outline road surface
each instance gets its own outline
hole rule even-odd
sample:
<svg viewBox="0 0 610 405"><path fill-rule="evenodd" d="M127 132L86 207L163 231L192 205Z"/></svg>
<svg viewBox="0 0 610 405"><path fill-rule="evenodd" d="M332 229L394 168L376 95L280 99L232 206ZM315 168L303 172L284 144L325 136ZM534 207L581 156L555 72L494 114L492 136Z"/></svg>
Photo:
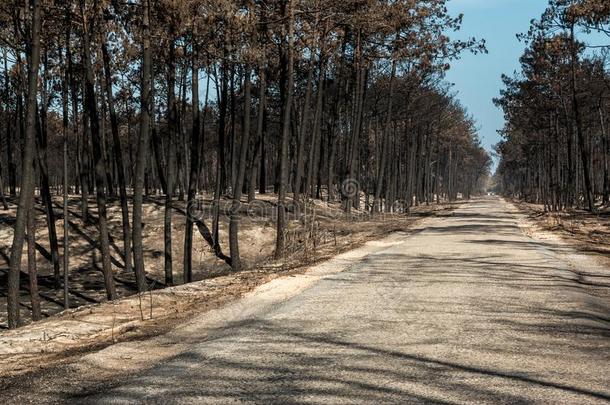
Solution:
<svg viewBox="0 0 610 405"><path fill-rule="evenodd" d="M509 203L489 198L464 204L450 216L426 219L414 233L398 233L316 267L305 275L277 280L227 308L205 314L166 335L148 340L116 345L85 357L62 371L62 377L50 375L30 383L29 394L44 392L44 400L89 403L276 403L280 404L303 403L330 404L355 403L609 403L610 395L610 274L565 247L529 238L520 230L521 217Z"/></svg>

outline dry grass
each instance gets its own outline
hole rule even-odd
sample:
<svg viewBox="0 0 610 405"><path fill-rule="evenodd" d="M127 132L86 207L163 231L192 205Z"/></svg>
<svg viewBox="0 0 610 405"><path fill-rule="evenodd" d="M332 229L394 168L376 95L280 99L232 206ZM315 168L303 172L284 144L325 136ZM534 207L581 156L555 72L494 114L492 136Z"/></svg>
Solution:
<svg viewBox="0 0 610 405"><path fill-rule="evenodd" d="M542 230L556 234L576 248L583 251L605 255L610 258L610 210L607 208L592 214L586 211L580 210L572 210L560 212L545 212L543 205L527 203L520 201L512 201L517 207L527 214L530 219Z"/></svg>

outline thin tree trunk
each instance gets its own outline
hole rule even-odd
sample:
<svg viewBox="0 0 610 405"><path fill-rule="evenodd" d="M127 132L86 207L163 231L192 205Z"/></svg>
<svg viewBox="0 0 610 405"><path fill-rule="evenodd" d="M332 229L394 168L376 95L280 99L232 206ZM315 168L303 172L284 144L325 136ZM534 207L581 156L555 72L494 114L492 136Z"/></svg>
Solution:
<svg viewBox="0 0 610 405"><path fill-rule="evenodd" d="M603 202L606 204L610 202L610 178L609 157L608 157L610 153L608 135L606 134L605 121L601 104L598 110L599 110L599 116L601 129L602 145L603 167Z"/></svg>
<svg viewBox="0 0 610 405"><path fill-rule="evenodd" d="M230 161L228 166L230 170L230 182L231 187L234 187L236 182L237 166L237 152L236 126L236 105L235 82L235 65L232 63L230 67L230 101L230 121L231 127L229 141L230 150L229 151L230 155L229 157Z"/></svg>
<svg viewBox="0 0 610 405"><path fill-rule="evenodd" d="M114 97L112 89L112 74L110 66L110 58L105 39L102 39L101 47L103 59L105 82L106 100L107 100L111 126L112 142L112 149L117 172L122 219L123 247L124 271L131 274L132 269L131 238L126 180L121 143L119 136L119 128L118 117L115 108Z"/></svg>
<svg viewBox="0 0 610 405"><path fill-rule="evenodd" d="M262 112L263 114L263 128L261 133L260 142L260 148L259 175L259 194L264 195L267 191L267 161L266 136L266 118L267 114L266 107L266 101L265 103L265 107Z"/></svg>
<svg viewBox="0 0 610 405"><path fill-rule="evenodd" d="M94 162L96 197L98 212L98 216L99 238L102 261L102 271L108 300L113 300L117 298L112 269L110 251L109 231L108 226L106 207L105 175L106 173L102 150L100 127L100 123L96 100L94 78L90 50L90 35L92 35L95 24L94 19L87 21L85 14L84 0L81 7L83 26L83 59L85 70L85 105L89 118Z"/></svg>
<svg viewBox="0 0 610 405"><path fill-rule="evenodd" d="M8 210L9 208L5 195L4 190L3 174L1 164L0 167L0 196L2 200L3 208L4 210Z"/></svg>
<svg viewBox="0 0 610 405"><path fill-rule="evenodd" d="M31 23L30 50L28 68L27 109L22 175L18 209L14 229L14 235L11 250L8 281L7 307L9 328L16 328L19 324L19 279L23 247L28 213L32 204L34 188L34 168L33 163L35 152L36 107L38 73L40 58L41 0L31 0L32 16Z"/></svg>
<svg viewBox="0 0 610 405"><path fill-rule="evenodd" d="M41 184L41 194L46 214L46 219L53 270L54 282L57 289L60 285L60 265L58 241L55 223L56 222L50 189L48 169L47 158L47 142L45 110L43 107L38 121L37 130L37 134L38 166L40 170Z"/></svg>
<svg viewBox="0 0 610 405"><path fill-rule="evenodd" d="M140 127L136 160L136 165L134 182L132 240L133 245L134 267L135 274L138 291L142 292L147 290L143 249L142 209L145 175L148 151L150 124L152 73L152 58L150 40L150 7L149 0L142 0L142 44L143 54L141 78L142 82L140 98L141 107L140 120Z"/></svg>
<svg viewBox="0 0 610 405"><path fill-rule="evenodd" d="M169 133L166 172L167 170L166 178L167 184L165 201L164 224L164 255L165 259L164 263L165 281L165 285L173 285L172 250L172 201L174 185L175 146L178 133L177 116L177 109L175 93L175 75L176 73L174 39L175 35L173 27L170 42L168 64L168 75L167 79L168 93L167 97L168 103L168 119Z"/></svg>
<svg viewBox="0 0 610 405"><path fill-rule="evenodd" d="M311 55L308 68L306 90L302 115L298 133L299 133L297 151L296 173L295 174L293 196L294 202L298 204L300 200L301 190L303 184L302 179L304 173L305 151L305 147L309 125L310 111L311 113L310 103L312 94L314 69L314 59L313 54ZM308 137L313 139L313 133Z"/></svg>
<svg viewBox="0 0 610 405"><path fill-rule="evenodd" d="M294 17L293 0L287 0L284 6L286 9L284 15L288 17L287 21L288 41L287 47L288 57L286 71L287 69L287 81L286 88L282 90L285 91L282 124L281 144L279 154L280 166L279 178L277 225L276 246L275 255L276 259L284 257L285 243L286 213L285 202L288 184L288 147L290 132L290 122L293 88L294 54Z"/></svg>
<svg viewBox="0 0 610 405"><path fill-rule="evenodd" d="M212 232L214 243L214 250L217 255L220 251L219 230L220 206L220 199L225 179L224 147L225 139L226 117L228 85L227 78L227 67L223 62L221 75L222 75L219 102L218 144L217 149L216 180L214 195L213 212L213 219Z"/></svg>
<svg viewBox="0 0 610 405"><path fill-rule="evenodd" d="M348 178L343 190L346 194L345 211L349 212L352 206L356 208L360 201L360 196L359 183L356 178L357 163L359 155L360 135L362 128L364 102L366 94L366 90L368 75L365 68L358 66L357 75L358 75L357 86L355 90L356 94L355 100L356 104L354 116L354 120L351 149L348 156Z"/></svg>
<svg viewBox="0 0 610 405"><path fill-rule="evenodd" d="M167 162L163 161L165 160L161 150L162 142L157 129L157 126L153 123L151 131L151 142L154 156L154 160L156 168L156 172L160 183L162 192L167 195L168 191L167 192L168 187L166 175L165 176L166 170ZM153 120L155 115L153 111L154 105L151 104L151 111L150 115ZM154 102L154 95L151 95L150 99Z"/></svg>
<svg viewBox="0 0 610 405"><path fill-rule="evenodd" d="M388 107L386 120L383 131L382 149L379 168L377 176L373 210L373 214L380 211L380 201L384 178L386 162L389 147L390 135L390 125L392 117L393 98L394 88L394 79L396 72L396 61L393 59L392 64L388 96Z"/></svg>
<svg viewBox="0 0 610 405"><path fill-rule="evenodd" d="M199 168L200 150L199 146L200 126L199 91L199 74L197 45L193 44L192 67L192 128L190 146L191 153L190 162L190 170L187 197L187 205L189 209L187 209L184 250L183 279L185 284L192 281L192 243L193 233L194 213L190 208L198 204L195 200L197 191L197 177Z"/></svg>
<svg viewBox="0 0 610 405"><path fill-rule="evenodd" d="M29 286L32 311L32 320L37 321L41 319L41 308L37 277L38 277L36 258L35 233L36 227L35 208L32 206L29 211L28 215L27 234L28 267Z"/></svg>
<svg viewBox="0 0 610 405"><path fill-rule="evenodd" d="M53 268L54 284L57 289L60 285L60 274L59 251L57 233L55 223L55 214L53 208L49 177L47 150L48 130L48 122L47 111L49 102L48 87L48 52L45 47L44 53L41 101L41 107L38 112L37 129L37 136L38 166L40 170L41 182L41 193L46 213L46 220Z"/></svg>
<svg viewBox="0 0 610 405"><path fill-rule="evenodd" d="M257 115L256 146L256 150L252 165L251 170L248 192L248 201L250 202L255 199L256 177L261 165L262 152L264 140L264 124L266 104L266 84L265 67L261 64L258 71L259 81L259 103Z"/></svg>
<svg viewBox="0 0 610 405"><path fill-rule="evenodd" d="M68 100L69 69L65 69L64 75L62 79L62 126L63 148L63 298L64 310L69 308L69 223L68 194L69 181L68 174L68 139L69 123ZM70 38L71 34L69 28L66 33L66 59L70 60Z"/></svg>
<svg viewBox="0 0 610 405"><path fill-rule="evenodd" d="M580 112L580 108L577 96L576 83L576 64L578 63L578 59L575 40L574 27L573 25L571 28L571 49L572 53L571 68L571 78L572 104L576 125L578 141L580 152L584 177L585 196L589 212L594 212L595 208L591 182L589 162L585 143L582 119Z"/></svg>
<svg viewBox="0 0 610 405"><path fill-rule="evenodd" d="M206 86L204 103L203 108L203 115L201 115L200 123L200 150L199 154L200 158L198 172L199 182L201 189L205 189L206 184L205 180L204 171L206 166L205 151L205 137L206 119L208 110L209 102L210 78L210 74L208 69L206 69Z"/></svg>
<svg viewBox="0 0 610 405"><path fill-rule="evenodd" d="M9 192L12 197L16 196L16 167L13 150L14 146L13 133L12 129L14 124L7 122L6 127L7 160L8 164L8 168ZM8 68L7 55L6 49L3 54L5 79L4 88L4 94L6 105L6 111L8 112L10 83L9 78L10 77Z"/></svg>
<svg viewBox="0 0 610 405"><path fill-rule="evenodd" d="M312 198L314 197L314 191L313 186L314 182L313 178L319 164L320 158L320 144L322 117L323 113L322 112L324 89L324 72L325 66L323 58L322 51L320 51L320 56L318 78L316 101L314 116L314 120L313 135L309 146L308 169L306 179L305 193L309 193Z"/></svg>
<svg viewBox="0 0 610 405"><path fill-rule="evenodd" d="M232 208L230 212L229 235L229 239L232 269L234 271L240 271L242 266L239 251L239 211L242 192L247 161L247 154L249 147L250 127L251 91L250 72L250 68L247 64L244 68L244 110L243 129L236 180L234 184Z"/></svg>

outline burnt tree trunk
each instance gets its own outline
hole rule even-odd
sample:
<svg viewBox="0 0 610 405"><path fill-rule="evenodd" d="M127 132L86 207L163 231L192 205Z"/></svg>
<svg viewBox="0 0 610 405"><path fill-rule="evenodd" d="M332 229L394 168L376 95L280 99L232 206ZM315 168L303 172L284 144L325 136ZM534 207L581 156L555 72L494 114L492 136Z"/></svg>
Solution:
<svg viewBox="0 0 610 405"><path fill-rule="evenodd" d="M135 165L133 200L133 215L132 236L134 263L134 269L138 291L142 292L147 290L145 274L145 267L143 251L143 236L142 215L143 195L148 153L148 148L150 128L151 95L152 79L152 57L150 39L150 7L149 0L142 0L142 47L143 53L141 77L141 85L140 103L141 107L140 120L140 129L138 139L138 146Z"/></svg>
<svg viewBox="0 0 610 405"><path fill-rule="evenodd" d="M38 73L40 58L41 0L31 0L32 13L30 42L28 60L27 113L26 117L23 162L19 200L19 207L17 211L9 265L7 302L8 324L9 328L16 328L19 324L19 293L21 261L28 213L33 202L34 184L34 168L33 164L35 152L36 108Z"/></svg>
<svg viewBox="0 0 610 405"><path fill-rule="evenodd" d="M169 50L167 82L168 122L168 143L166 173L167 188L166 189L164 219L164 263L165 285L173 285L172 240L172 200L174 189L174 172L176 148L176 144L178 132L177 113L177 106L175 94L175 81L176 74L174 41L175 31L172 26Z"/></svg>
<svg viewBox="0 0 610 405"><path fill-rule="evenodd" d="M250 68L247 64L244 69L244 107L243 130L239 155L238 166L233 191L233 199L230 212L229 235L229 241L232 267L233 271L240 271L242 266L239 251L239 211L242 192L247 161L247 154L249 147L250 127L251 91L250 72Z"/></svg>
<svg viewBox="0 0 610 405"><path fill-rule="evenodd" d="M38 287L38 276L36 258L35 233L36 227L35 208L31 207L28 213L27 226L27 241L28 263L28 272L30 296L31 301L32 319L33 321L37 321L41 319L41 312L40 299Z"/></svg>
<svg viewBox="0 0 610 405"><path fill-rule="evenodd" d="M281 90L284 92L284 101L282 123L281 142L279 150L279 182L277 211L277 228L275 257L278 259L284 257L285 243L286 215L285 201L288 185L288 151L290 131L290 121L293 89L294 53L294 17L293 0L287 0L284 5L284 16L287 17L287 27L283 29L287 30L287 53L288 53L286 70L287 82L285 88Z"/></svg>
<svg viewBox="0 0 610 405"><path fill-rule="evenodd" d="M192 102L193 106L192 113L192 128L190 144L191 151L190 162L190 171L188 184L186 222L184 249L183 277L184 283L188 283L192 281L192 249L193 227L196 204L195 198L197 192L197 188L200 152L199 144L200 128L199 87L199 76L197 47L194 43L192 59Z"/></svg>
<svg viewBox="0 0 610 405"><path fill-rule="evenodd" d="M132 270L131 237L130 232L129 213L126 181L122 150L119 135L119 130L118 117L116 112L112 87L112 74L110 66L110 57L105 40L102 40L101 48L102 52L104 69L106 97L110 119L112 140L112 153L115 161L119 190L119 196L121 208L122 220L123 248L124 270L129 274Z"/></svg>
<svg viewBox="0 0 610 405"><path fill-rule="evenodd" d="M90 36L94 33L95 19L86 20L84 2L82 2L81 7L83 26L83 59L85 71L85 108L89 118L92 148L94 162L94 171L98 217L99 239L102 262L102 271L108 300L113 300L117 298L112 269L110 253L110 245L106 206L105 174L106 176L105 163L103 158L99 116L95 94L94 79L90 49Z"/></svg>

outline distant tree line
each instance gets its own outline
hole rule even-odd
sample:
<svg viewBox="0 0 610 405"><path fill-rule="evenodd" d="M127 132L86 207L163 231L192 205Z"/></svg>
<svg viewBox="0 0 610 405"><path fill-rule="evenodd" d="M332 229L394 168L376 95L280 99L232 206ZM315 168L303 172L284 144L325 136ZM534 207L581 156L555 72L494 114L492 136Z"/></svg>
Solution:
<svg viewBox="0 0 610 405"><path fill-rule="evenodd" d="M147 198L164 195L165 284L174 284L172 223L184 225L184 261L180 265L185 283L193 279L192 249L195 228L216 255L237 271L242 268L239 252L239 206L265 193L277 193L277 258L284 256L288 203L300 204L311 198L341 201L346 212L358 207L373 214L442 199L451 200L477 192L491 160L480 144L473 121L442 81L450 62L464 51L483 52L484 44L478 40L455 41L448 36L459 28L462 16L448 16L445 0L398 1L370 0L347 1L325 0L137 0L5 0L0 6L0 42L2 82L0 189L6 208L11 200L18 203L8 277L8 315L10 328L19 325L19 285L23 248L28 244L28 272L36 317L35 217L44 211L57 289L63 286L68 307L69 229L59 236L55 223L59 216L68 219L68 196L80 195L80 218L95 225L107 298L116 299L111 258L107 207L117 201L122 215L122 258L126 269L134 272L139 292L147 289L142 237L143 205ZM214 196L214 215L210 223L175 209L178 202L193 202L204 192ZM228 252L222 250L219 237L220 201L231 201ZM63 196L63 211L54 211L54 196Z"/></svg>

